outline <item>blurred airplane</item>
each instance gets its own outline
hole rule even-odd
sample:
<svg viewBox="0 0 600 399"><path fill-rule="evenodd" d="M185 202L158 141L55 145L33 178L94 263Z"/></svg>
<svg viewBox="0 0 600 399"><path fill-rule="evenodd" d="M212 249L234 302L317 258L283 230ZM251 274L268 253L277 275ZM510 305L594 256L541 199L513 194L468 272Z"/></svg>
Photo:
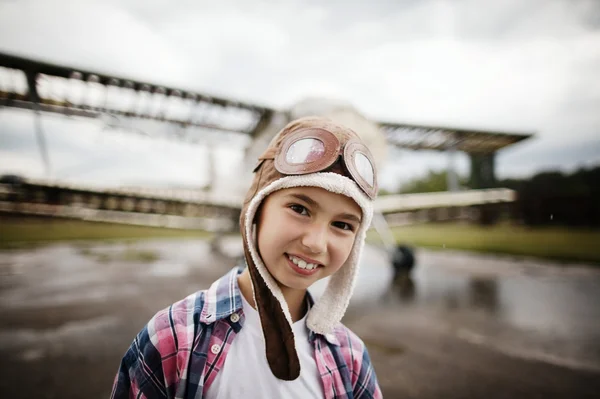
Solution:
<svg viewBox="0 0 600 399"><path fill-rule="evenodd" d="M390 145L414 150L461 151L468 153L473 160L483 161L480 170L491 166L493 179L493 154L500 149L528 138L531 134L497 132L375 121L363 115L351 105L342 101L314 98L306 99L285 110L278 109L182 89L89 71L70 66L62 66L0 52L0 106L22 108L37 112L51 112L103 120L106 127L152 136L161 136L193 143L206 143L217 137L221 140L227 135L245 136L249 143L245 152L245 161L252 164L277 131L292 119L309 115L325 116L348 126L360 134L371 150L380 168L385 161ZM43 139L39 137L40 150L46 163L50 160ZM488 181L475 188L490 188L494 181ZM450 192L458 188L455 181L450 181ZM38 127L38 136L44 136L42 129ZM451 180L455 173L449 173Z"/></svg>
<svg viewBox="0 0 600 399"><path fill-rule="evenodd" d="M41 157L50 171L50 159L42 126L39 120L41 112L59 113L69 117L101 119L107 129L116 128L123 131L155 137L166 137L185 142L213 145L230 137L244 138L248 144L244 154L244 165L235 185L222 183L214 178L214 167L211 167L211 191L193 199L164 197L147 189L118 191L112 190L110 194L82 186L78 188L53 180L31 182L29 186L42 190L44 186L70 194L62 197L69 198L75 197L81 205L83 197L94 198L95 213L120 211L150 213L162 213L183 207L169 207L160 201L179 201L230 208L238 204L238 208L251 180L251 171L257 158L277 132L290 121L303 116L316 115L324 116L350 127L360 135L372 152L380 171L386 160L389 146L417 150L448 151L450 159L455 151L465 151L471 158L471 180L479 190L456 192L459 188L456 176L449 163L448 183L449 193L385 196L377 200L376 208L381 215L428 209L462 208L514 201L514 194L508 190L495 190L494 155L498 150L528 138L532 134L497 132L375 121L363 115L351 105L342 101L319 98L308 98L284 110L152 83L90 71L78 67L59 65L0 52L0 107L27 109L36 115L36 134ZM384 219L380 216L374 223L384 238L390 239ZM49 188L44 195L37 193L38 197L48 198ZM121 220L121 216L113 216L112 220Z"/></svg>

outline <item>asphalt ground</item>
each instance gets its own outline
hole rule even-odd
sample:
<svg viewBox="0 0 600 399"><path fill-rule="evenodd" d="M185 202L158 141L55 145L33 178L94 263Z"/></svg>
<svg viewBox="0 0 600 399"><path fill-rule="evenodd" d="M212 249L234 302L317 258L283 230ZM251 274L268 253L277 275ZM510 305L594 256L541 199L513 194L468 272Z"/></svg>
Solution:
<svg viewBox="0 0 600 399"><path fill-rule="evenodd" d="M372 248L367 251L355 295L344 322L366 341L385 398L575 398L598 397L600 383L600 271L584 265L553 264L524 258L503 258L446 251L417 251L418 263L411 276L400 276L395 280L382 252ZM235 265L239 250L238 241L225 242L219 251L212 251L207 241L190 239L164 239L119 243L58 244L32 249L0 251L0 393L8 398L104 398L108 396L120 360L133 338L154 313L194 291L205 288ZM323 286L314 288L316 296Z"/></svg>

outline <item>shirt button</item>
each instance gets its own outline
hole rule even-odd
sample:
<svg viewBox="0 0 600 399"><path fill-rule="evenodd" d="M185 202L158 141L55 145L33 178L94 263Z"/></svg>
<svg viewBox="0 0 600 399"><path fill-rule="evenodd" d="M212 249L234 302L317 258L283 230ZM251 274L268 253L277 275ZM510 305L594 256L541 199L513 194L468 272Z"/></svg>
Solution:
<svg viewBox="0 0 600 399"><path fill-rule="evenodd" d="M221 346L217 344L213 344L211 348L211 352L214 354L218 354L220 352L221 348Z"/></svg>
<svg viewBox="0 0 600 399"><path fill-rule="evenodd" d="M233 323L237 323L239 321L240 317L237 313L233 313L230 317L230 319Z"/></svg>

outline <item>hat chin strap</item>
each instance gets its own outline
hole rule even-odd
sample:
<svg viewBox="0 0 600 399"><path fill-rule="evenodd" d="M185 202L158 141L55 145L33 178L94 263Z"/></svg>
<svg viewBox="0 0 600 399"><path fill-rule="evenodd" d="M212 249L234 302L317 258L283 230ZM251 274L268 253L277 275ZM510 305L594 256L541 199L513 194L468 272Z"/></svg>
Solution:
<svg viewBox="0 0 600 399"><path fill-rule="evenodd" d="M295 380L300 374L300 364L295 344L294 336L291 324L288 320L289 312L287 305L282 306L281 300L275 296L270 287L274 282L271 276L271 282L267 283L256 265L257 256L252 254L248 245L244 245L245 256L248 261L248 268L252 283L253 295L261 323L265 344L266 355L269 366L274 376L282 380ZM245 242L255 242L254 231L252 236L248 237L244 228L242 234ZM281 290L275 285L277 293L281 294ZM265 268L261 261L261 268Z"/></svg>
<svg viewBox="0 0 600 399"><path fill-rule="evenodd" d="M358 271L358 264L367 230L371 222L373 211L371 202L352 180L339 174L326 172L303 175L287 176L273 182L258 192L249 204L244 220L243 232L244 249L252 282L254 298L261 321L266 347L267 360L274 375L279 379L292 380L299 376L300 366L296 349L290 312L282 292L277 283L267 269L258 253L256 231L253 221L259 206L267 195L282 189L296 187L319 187L334 193L341 194L353 199L362 208L362 222L356 234L354 244L348 258L342 267L331 277L324 293L310 310L307 319L307 326L316 333L325 334L331 333L342 318L350 301Z"/></svg>

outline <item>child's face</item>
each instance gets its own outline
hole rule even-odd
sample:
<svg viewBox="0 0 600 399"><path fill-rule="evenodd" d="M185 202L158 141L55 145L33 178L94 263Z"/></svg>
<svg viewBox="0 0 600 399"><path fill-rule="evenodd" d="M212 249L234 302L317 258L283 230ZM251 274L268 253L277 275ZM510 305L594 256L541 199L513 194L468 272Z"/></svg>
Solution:
<svg viewBox="0 0 600 399"><path fill-rule="evenodd" d="M265 198L258 220L258 249L266 267L282 288L287 287L293 289L306 289L315 282L336 272L346 261L353 246L362 215L361 209L351 198L316 187L297 187L277 191ZM316 264L316 268L310 268Z"/></svg>

